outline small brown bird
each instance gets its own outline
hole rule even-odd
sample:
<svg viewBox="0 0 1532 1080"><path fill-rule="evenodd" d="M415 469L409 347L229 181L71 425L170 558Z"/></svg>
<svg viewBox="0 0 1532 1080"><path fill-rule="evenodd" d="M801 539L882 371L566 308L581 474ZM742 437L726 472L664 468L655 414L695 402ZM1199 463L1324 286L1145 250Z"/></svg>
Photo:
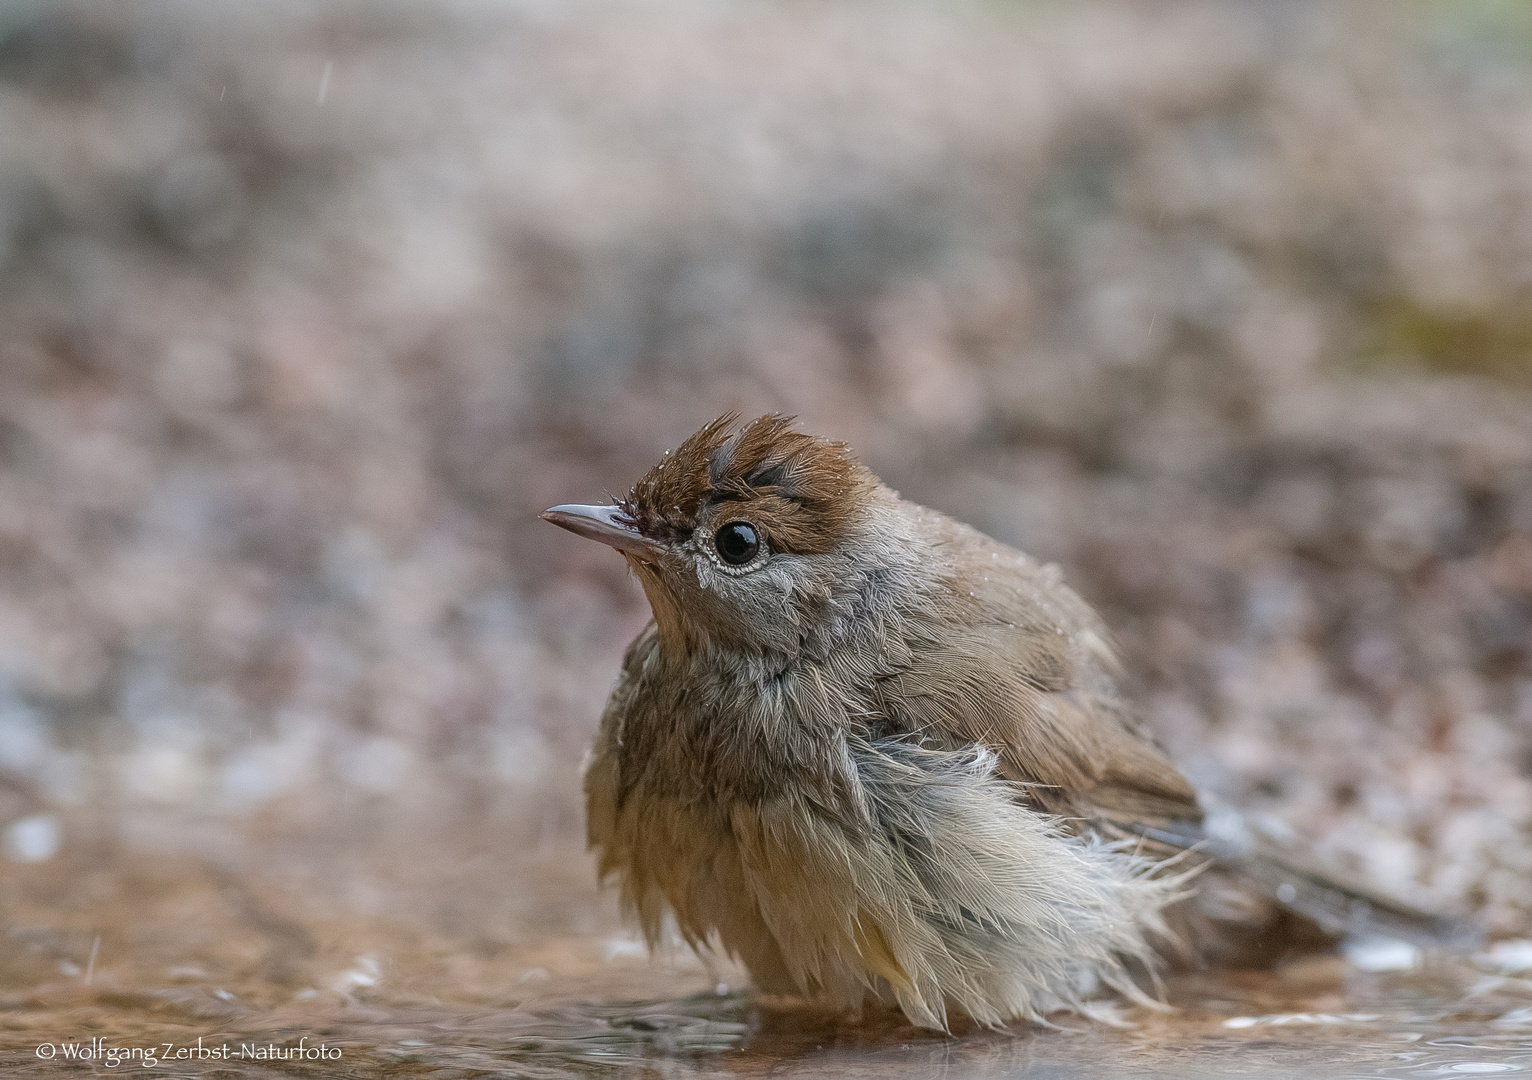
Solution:
<svg viewBox="0 0 1532 1080"><path fill-rule="evenodd" d="M987 1026L1081 1006L1103 986L1144 1002L1137 980L1165 953L1213 955L1279 943L1305 927L1333 934L1364 926L1418 938L1440 931L1433 919L1315 865L1224 812L1205 815L1195 790L1138 726L1114 686L1117 668L1101 621L1058 572L943 515L904 500L855 460L845 445L799 433L780 415L741 425L730 415L707 425L647 473L618 505L551 507L544 519L619 550L642 584L655 617L628 650L584 773L590 842L653 946L670 918L694 949L722 948L747 964L760 990L858 1009L868 997L896 1002L914 1024L944 1029L953 1010Z"/></svg>

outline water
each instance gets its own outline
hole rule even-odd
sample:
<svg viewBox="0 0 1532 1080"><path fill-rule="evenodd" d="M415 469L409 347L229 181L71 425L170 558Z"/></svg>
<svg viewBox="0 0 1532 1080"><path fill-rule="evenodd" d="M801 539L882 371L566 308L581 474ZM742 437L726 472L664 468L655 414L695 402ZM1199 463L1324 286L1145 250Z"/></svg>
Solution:
<svg viewBox="0 0 1532 1080"><path fill-rule="evenodd" d="M633 999L602 995L598 985L573 981L524 998L472 1004L381 993L343 1002L312 1000L261 1009L202 990L159 987L96 989L55 987L6 1004L3 1061L9 1076L55 1076L71 1043L99 1069L108 1067L108 1052L150 1048L158 1060L180 1047L233 1055L205 1061L156 1060L152 1068L167 1075L235 1077L281 1075L368 1076L722 1076L1037 1077L1415 1077L1532 1073L1532 1021L1503 1021L1505 1001L1453 1001L1413 982L1357 986L1355 994L1387 1012L1348 1019L1333 1013L1250 1014L1241 1009L1266 992L1225 985L1206 998L1180 995L1176 1013L1131 1017L1137 1026L1125 1029L1072 1021L1069 1030L1022 1028L1013 1032L962 1032L950 1037L911 1028L886 1014L861 1021L759 1009L741 993L702 990L684 997ZM1228 1027L1228 1012L1262 1017L1249 1027ZM295 1048L321 1059L281 1060ZM141 1068L141 1057L117 1067Z"/></svg>
<svg viewBox="0 0 1532 1080"><path fill-rule="evenodd" d="M399 872L401 850L383 845L374 864L277 846L269 863L247 851L233 865L190 854L100 851L81 861L7 866L0 893L7 931L0 959L0 1066L8 1077L53 1077L83 1069L194 1077L724 1077L1068 1077L1302 1077L1313 1080L1532 1074L1532 981L1486 972L1460 957L1431 957L1423 969L1395 974L1362 974L1338 957L1315 957L1274 972L1183 975L1168 980L1166 1012L1108 1007L1099 1022L1063 1016L1056 1030L1021 1024L1005 1033L958 1028L951 1036L915 1029L888 1011L852 1018L761 1006L744 991L743 973L727 965L709 967L685 953L652 961L620 927L610 897L594 891L579 851L559 847L510 865L468 858L447 883L439 872L412 882Z"/></svg>

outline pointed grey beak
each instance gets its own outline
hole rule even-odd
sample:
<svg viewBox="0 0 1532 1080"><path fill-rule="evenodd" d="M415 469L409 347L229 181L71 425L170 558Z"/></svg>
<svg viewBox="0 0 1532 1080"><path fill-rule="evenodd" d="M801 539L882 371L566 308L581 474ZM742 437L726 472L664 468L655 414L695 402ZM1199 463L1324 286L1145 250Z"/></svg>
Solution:
<svg viewBox="0 0 1532 1080"><path fill-rule="evenodd" d="M609 505L565 504L550 508L539 514L542 519L574 533L599 542L646 561L654 561L664 549L659 544L645 537L634 527L618 520L619 507Z"/></svg>

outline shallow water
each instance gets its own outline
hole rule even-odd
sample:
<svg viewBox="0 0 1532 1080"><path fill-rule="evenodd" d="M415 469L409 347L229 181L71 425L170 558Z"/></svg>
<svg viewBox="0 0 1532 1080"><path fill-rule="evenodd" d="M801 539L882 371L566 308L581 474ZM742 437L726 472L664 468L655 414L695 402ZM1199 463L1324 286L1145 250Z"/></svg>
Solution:
<svg viewBox="0 0 1532 1080"><path fill-rule="evenodd" d="M1259 1014L1248 1007L1265 994L1244 988L1203 986L1194 994L1178 993L1176 1013L1128 1017L1137 1026L1125 1029L1072 1021L1068 1031L1023 1027L1011 1032L966 1032L949 1037L913 1029L888 1016L851 1020L759 1009L737 992L639 998L607 993L597 980L571 980L522 998L471 1005L379 993L347 1001L309 1000L262 1010L202 989L49 987L6 1005L3 1062L10 1075L43 1076L88 1064L64 1061L72 1043L96 1069L110 1067L110 1054L150 1050L156 1070L170 1075L235 1077L277 1075L369 1076L616 1075L653 1073L691 1077L769 1074L774 1076L1173 1077L1419 1077L1532 1072L1532 1021L1499 1001L1453 999L1414 981L1358 986L1353 993L1381 1013L1290 1012ZM205 1061L167 1059L167 1045L194 1053L228 1054ZM143 1058L133 1057L117 1067L142 1067ZM310 1060L291 1060L295 1047L311 1055Z"/></svg>
<svg viewBox="0 0 1532 1080"><path fill-rule="evenodd" d="M505 873L485 862L444 887L378 882L388 902L357 911L358 865L337 866L330 881L295 874L289 852L282 875L253 859L232 870L202 856L104 854L89 863L9 868L0 893L6 923L0 996L0 1068L20 1078L150 1067L156 1075L211 1077L322 1076L457 1077L554 1076L993 1077L1399 1077L1532 1074L1532 981L1488 973L1461 957L1435 957L1415 972L1365 975L1336 957L1314 957L1273 972L1181 975L1166 984L1167 1012L1109 1007L1104 1022L1061 1016L1057 1030L1022 1024L1007 1032L957 1029L952 1036L915 1029L888 1012L856 1019L761 1006L744 992L741 971L707 966L685 953L653 961L622 931L609 897L589 887L588 867L579 852L554 850Z"/></svg>

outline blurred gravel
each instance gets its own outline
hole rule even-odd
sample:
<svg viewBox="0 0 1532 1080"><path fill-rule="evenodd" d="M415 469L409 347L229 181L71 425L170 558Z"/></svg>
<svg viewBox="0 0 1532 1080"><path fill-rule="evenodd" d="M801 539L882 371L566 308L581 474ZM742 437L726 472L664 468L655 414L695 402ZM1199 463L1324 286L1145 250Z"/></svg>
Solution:
<svg viewBox="0 0 1532 1080"><path fill-rule="evenodd" d="M1147 715L1199 785L1277 818L1402 893L1476 908L1502 933L1532 929L1532 26L1522 5L664 3L4 3L0 4L0 822L11 864L143 846L229 853L260 838L287 852L300 836L393 859L423 881L472 835L513 874L520 854L578 836L577 764L626 644L648 612L616 558L535 521L542 506L619 493L666 448L723 410L797 412L805 428L847 439L890 484L1064 568L1116 628Z"/></svg>

